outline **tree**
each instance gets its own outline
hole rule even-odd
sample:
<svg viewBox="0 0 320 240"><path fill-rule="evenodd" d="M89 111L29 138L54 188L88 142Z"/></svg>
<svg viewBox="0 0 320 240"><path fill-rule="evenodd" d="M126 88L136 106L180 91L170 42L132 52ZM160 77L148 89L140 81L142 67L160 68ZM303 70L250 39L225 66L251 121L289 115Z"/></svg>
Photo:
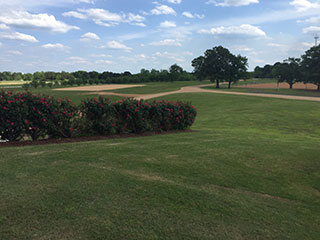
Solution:
<svg viewBox="0 0 320 240"><path fill-rule="evenodd" d="M290 89L292 89L293 85L297 82L303 81L302 80L302 79L300 67L301 59L297 58L288 58L282 63L278 63L274 64L272 74L277 78L279 82L285 82L289 84Z"/></svg>
<svg viewBox="0 0 320 240"><path fill-rule="evenodd" d="M221 46L219 46L212 49L206 50L205 55L194 59L192 62L192 66L194 67L194 73L202 78L208 78L212 82L216 82L216 88L220 88L220 82L228 81L229 85L229 89L231 87L231 83L236 81L240 78L246 73L247 69L247 58L239 55L237 56L231 54L229 50Z"/></svg>
<svg viewBox="0 0 320 240"><path fill-rule="evenodd" d="M306 52L302 57L301 65L302 67L302 73L304 78L306 78L307 82L313 83L317 85L317 90L320 91L320 45L313 47L307 51Z"/></svg>
<svg viewBox="0 0 320 240"><path fill-rule="evenodd" d="M176 64L173 64L169 69L170 77L170 81L172 82L176 80L177 81L179 81L181 77L181 76L184 72L183 68Z"/></svg>

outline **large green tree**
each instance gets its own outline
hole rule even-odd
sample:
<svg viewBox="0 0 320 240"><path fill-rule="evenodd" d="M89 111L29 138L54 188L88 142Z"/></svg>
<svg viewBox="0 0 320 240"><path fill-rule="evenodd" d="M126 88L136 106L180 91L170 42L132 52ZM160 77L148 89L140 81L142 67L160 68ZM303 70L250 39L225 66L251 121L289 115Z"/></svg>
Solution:
<svg viewBox="0 0 320 240"><path fill-rule="evenodd" d="M231 83L236 81L245 76L247 69L247 58L243 57L239 55L235 56L227 49L221 46L219 46L212 49L207 49L203 56L196 58L192 61L192 65L194 68L194 72L196 76L200 76L200 79L207 78L212 82L216 82L216 88L220 88L220 82L226 81L229 83L228 87L231 88Z"/></svg>
<svg viewBox="0 0 320 240"><path fill-rule="evenodd" d="M303 77L306 78L307 82L313 83L317 85L318 87L318 91L320 91L320 45L313 47L307 51L306 52L302 57L302 62L301 62Z"/></svg>
<svg viewBox="0 0 320 240"><path fill-rule="evenodd" d="M276 63L273 67L273 75L277 78L279 82L285 82L289 84L290 89L292 89L293 85L298 82L302 81L301 69L300 65L301 63L301 59L299 58L288 58L282 63Z"/></svg>

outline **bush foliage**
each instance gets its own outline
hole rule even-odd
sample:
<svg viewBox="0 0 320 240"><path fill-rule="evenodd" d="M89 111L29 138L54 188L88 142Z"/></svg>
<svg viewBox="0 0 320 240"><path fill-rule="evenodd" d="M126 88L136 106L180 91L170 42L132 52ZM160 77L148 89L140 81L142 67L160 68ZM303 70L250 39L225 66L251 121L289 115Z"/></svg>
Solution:
<svg viewBox="0 0 320 240"><path fill-rule="evenodd" d="M101 97L88 99L82 102L80 106L75 106L67 97L62 99L41 95L35 95L28 92L22 93L14 93L2 91L0 95L0 136L1 140L17 141L25 138L35 140L42 138L68 138L78 134L95 135L102 135L128 133L141 133L149 131L158 131L181 130L189 128L193 123L197 113L194 107L189 103L162 101L147 102L142 100L126 99L119 101L113 102L108 98Z"/></svg>

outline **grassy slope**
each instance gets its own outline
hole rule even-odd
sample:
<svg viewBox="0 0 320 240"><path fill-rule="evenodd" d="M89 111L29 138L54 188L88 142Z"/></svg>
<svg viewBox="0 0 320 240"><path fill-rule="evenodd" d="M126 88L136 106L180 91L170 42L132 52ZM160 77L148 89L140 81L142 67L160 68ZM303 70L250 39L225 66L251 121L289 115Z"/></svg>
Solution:
<svg viewBox="0 0 320 240"><path fill-rule="evenodd" d="M319 146L320 142L319 103L249 97L227 96L216 94L185 94L168 96L170 100L184 99L193 102L198 109L199 115L191 133L138 138L121 139L84 143L18 148L2 148L0 160L0 239L203 239L317 239L320 234L320 203L319 199L320 177Z"/></svg>

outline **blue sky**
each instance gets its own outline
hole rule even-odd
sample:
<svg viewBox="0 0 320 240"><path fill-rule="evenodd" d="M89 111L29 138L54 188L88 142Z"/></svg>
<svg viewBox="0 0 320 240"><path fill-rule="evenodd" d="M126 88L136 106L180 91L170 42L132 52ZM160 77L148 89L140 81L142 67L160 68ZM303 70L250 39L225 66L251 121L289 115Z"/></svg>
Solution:
<svg viewBox="0 0 320 240"><path fill-rule="evenodd" d="M314 35L320 32L320 0L161 0L155 1L136 0L0 0L0 71L19 71L24 72L47 71L69 71L86 70L122 72L127 71L134 73L139 72L141 68L152 69L167 69L175 63L192 72L191 60L203 54L205 50L220 45L229 49L232 53L246 56L249 60L249 66L251 70L258 65L272 64L290 57L299 57L314 44Z"/></svg>

